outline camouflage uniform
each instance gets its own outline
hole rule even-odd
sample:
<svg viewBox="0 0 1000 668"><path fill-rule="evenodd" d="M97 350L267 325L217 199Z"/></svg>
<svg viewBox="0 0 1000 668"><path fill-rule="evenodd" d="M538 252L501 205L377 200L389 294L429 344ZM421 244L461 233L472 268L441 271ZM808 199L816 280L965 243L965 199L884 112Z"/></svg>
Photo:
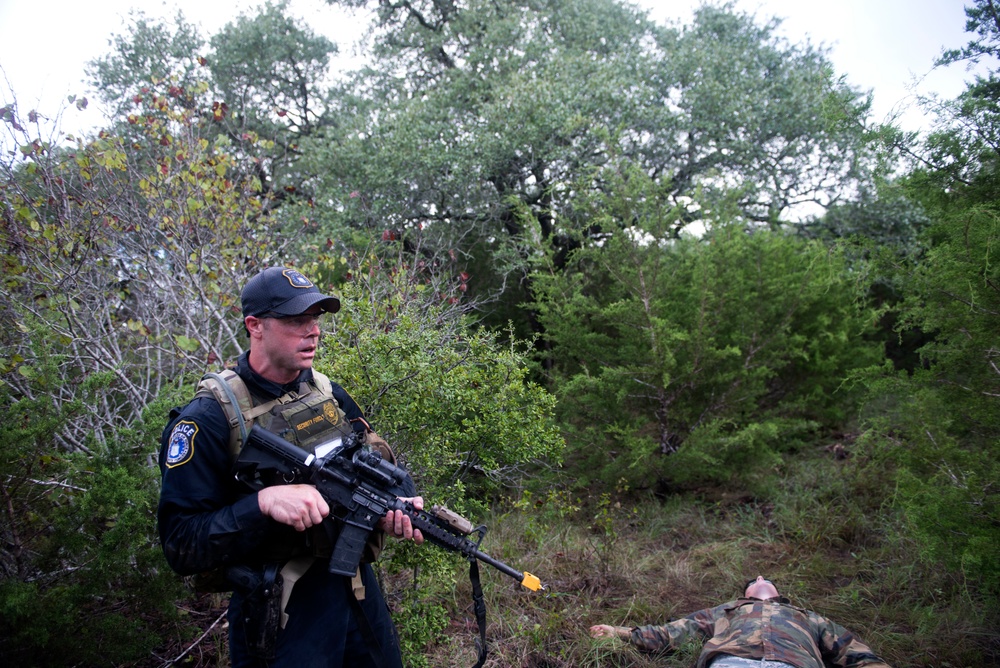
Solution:
<svg viewBox="0 0 1000 668"><path fill-rule="evenodd" d="M661 651L675 649L690 638L701 638L705 643L696 668L706 668L716 658L726 655L760 660L781 661L797 668L853 667L884 668L890 667L847 629L813 612L792 606L784 597L773 599L740 598L713 608L704 609L663 625L649 625L632 629L630 642L645 651Z"/></svg>

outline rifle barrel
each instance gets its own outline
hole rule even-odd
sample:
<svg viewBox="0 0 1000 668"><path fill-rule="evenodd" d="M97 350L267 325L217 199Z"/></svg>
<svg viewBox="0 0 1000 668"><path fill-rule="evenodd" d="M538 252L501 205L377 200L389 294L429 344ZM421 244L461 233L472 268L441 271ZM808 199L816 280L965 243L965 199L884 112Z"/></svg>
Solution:
<svg viewBox="0 0 1000 668"><path fill-rule="evenodd" d="M510 576L520 581L521 585L532 591L537 591L545 589L537 577L527 572L521 572L502 562L486 554L479 550L475 550L475 554L476 558Z"/></svg>

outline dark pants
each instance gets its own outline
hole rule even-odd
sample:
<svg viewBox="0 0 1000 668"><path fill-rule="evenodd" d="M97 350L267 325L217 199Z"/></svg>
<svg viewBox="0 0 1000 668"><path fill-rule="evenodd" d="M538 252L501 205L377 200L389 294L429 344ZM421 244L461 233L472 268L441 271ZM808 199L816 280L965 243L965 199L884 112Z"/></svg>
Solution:
<svg viewBox="0 0 1000 668"><path fill-rule="evenodd" d="M230 626L230 651L232 668L382 668L374 661L350 602L350 578L328 574L325 562L320 561L314 564L294 586L286 611L290 617L285 628L278 632L275 659L268 661L252 656L247 652L241 612L242 597L234 592L231 599L228 614ZM370 566L365 564L360 567L366 591L362 607L385 660L385 668L402 668L398 639L386 604Z"/></svg>

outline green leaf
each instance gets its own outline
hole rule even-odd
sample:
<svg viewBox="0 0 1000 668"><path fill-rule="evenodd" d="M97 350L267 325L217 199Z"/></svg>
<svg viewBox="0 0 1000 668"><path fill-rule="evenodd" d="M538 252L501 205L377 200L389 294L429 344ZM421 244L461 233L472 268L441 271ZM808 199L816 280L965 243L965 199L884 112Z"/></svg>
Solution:
<svg viewBox="0 0 1000 668"><path fill-rule="evenodd" d="M196 351L200 347L200 343L196 340L183 335L179 335L175 337L176 346L182 350L189 353Z"/></svg>

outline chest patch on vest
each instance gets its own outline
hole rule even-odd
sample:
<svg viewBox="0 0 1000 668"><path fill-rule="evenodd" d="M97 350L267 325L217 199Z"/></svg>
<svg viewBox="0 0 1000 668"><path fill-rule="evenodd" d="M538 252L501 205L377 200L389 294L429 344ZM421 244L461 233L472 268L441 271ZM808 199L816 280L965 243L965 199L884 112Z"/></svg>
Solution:
<svg viewBox="0 0 1000 668"><path fill-rule="evenodd" d="M290 409L281 412L294 434L294 441L302 446L310 443L319 437L329 433L331 429L341 427L342 414L334 399L321 396L309 398Z"/></svg>
<svg viewBox="0 0 1000 668"><path fill-rule="evenodd" d="M198 431L198 426L194 423L183 419L175 425L169 437L166 461L167 468L173 468L186 463L192 458L194 450L194 439Z"/></svg>

